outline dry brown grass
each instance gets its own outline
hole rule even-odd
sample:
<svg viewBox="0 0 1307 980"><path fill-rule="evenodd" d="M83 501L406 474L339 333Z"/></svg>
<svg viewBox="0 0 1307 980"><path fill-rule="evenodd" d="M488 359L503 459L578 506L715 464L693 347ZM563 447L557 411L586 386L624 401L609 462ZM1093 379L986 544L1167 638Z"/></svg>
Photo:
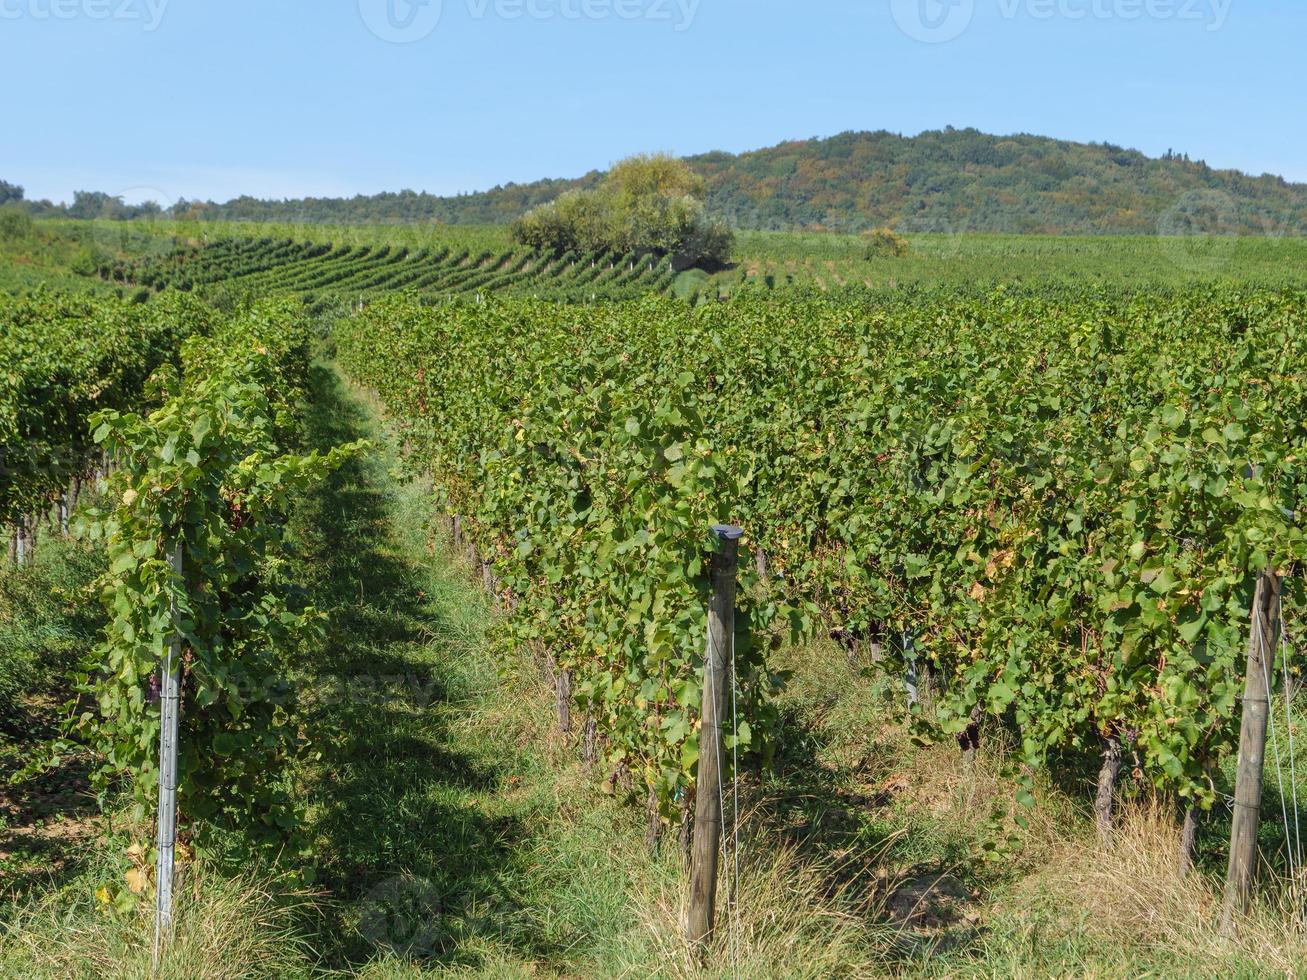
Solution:
<svg viewBox="0 0 1307 980"><path fill-rule="evenodd" d="M624 975L647 976L651 962L659 964L654 976L674 978L870 977L888 975L897 930L885 924L874 897L831 886L840 876L839 869L811 861L789 845L778 845L774 838L747 836L741 840L738 896L732 906L726 894L729 869L724 865L718 899L717 928L713 944L701 960L689 951L684 937L685 881L664 880L654 892L635 904L634 912L644 935L632 941Z"/></svg>
<svg viewBox="0 0 1307 980"><path fill-rule="evenodd" d="M806 649L786 650L784 665L796 674L787 698L816 739L817 758L840 806L861 810L870 826L902 834L881 862L880 877L890 883L890 907L904 919L904 905L942 875L978 888L960 898L962 918L940 928L930 915L907 923L899 939L914 938L916 947L894 964L899 975L960 976L1193 976L1216 977L1307 976L1307 943L1283 882L1259 882L1259 904L1241 924L1238 939L1225 939L1218 929L1221 881L1196 872L1183 878L1178 871L1179 829L1174 807L1165 800L1122 806L1112 847L1100 847L1087 813L1088 797L1071 797L1038 772L1032 777L1035 807L1017 805L1016 765L1000 736L990 737L970 765L951 741L925 746L914 744L902 719L901 681L871 673L850 682L850 656L822 641Z"/></svg>
<svg viewBox="0 0 1307 980"><path fill-rule="evenodd" d="M307 975L308 953L295 919L310 906L310 897L296 892L279 879L263 880L252 874L233 879L191 871L179 892L176 925L159 972L153 969L153 902L144 900L134 912L120 913L88 896L70 902L69 896L56 893L16 914L0 927L0 975L34 980L74 978L126 980L153 978L236 980Z"/></svg>
<svg viewBox="0 0 1307 980"><path fill-rule="evenodd" d="M1218 929L1221 899L1217 883L1199 873L1182 876L1178 870L1179 831L1172 807L1153 801L1124 808L1110 847L1101 848L1089 833L1065 837L1054 849L1043 867L1020 883L1005 901L1046 914L1065 933L1079 933L1108 946L1180 962L1190 976L1307 976L1307 941L1292 910L1285 906L1286 890L1263 882L1259 904L1240 922L1237 939L1223 937Z"/></svg>
<svg viewBox="0 0 1307 980"><path fill-rule="evenodd" d="M1080 818L1075 805L1041 778L1034 778L1031 788L1036 804L1032 807L1019 806L1007 746L999 739L987 739L973 761L968 763L954 744L940 743L905 753L892 781L903 788L900 808L910 813L915 821L946 829L976 855L984 843L998 835L1017 835L1020 839L1019 859L1024 866L1046 860L1056 845L1064 839L1068 826L1074 826Z"/></svg>

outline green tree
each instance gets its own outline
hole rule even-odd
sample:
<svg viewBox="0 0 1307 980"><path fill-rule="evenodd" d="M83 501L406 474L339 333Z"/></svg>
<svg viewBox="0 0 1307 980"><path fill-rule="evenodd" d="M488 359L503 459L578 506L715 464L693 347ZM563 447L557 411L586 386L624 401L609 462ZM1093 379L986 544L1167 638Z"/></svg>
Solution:
<svg viewBox="0 0 1307 980"><path fill-rule="evenodd" d="M595 190L571 190L554 201L531 210L512 225L514 240L532 247L552 251L611 251L623 253L671 255L675 267L720 266L729 259L733 237L728 228L707 218L703 200L706 184L685 162L666 155L640 155L618 162Z"/></svg>
<svg viewBox="0 0 1307 980"><path fill-rule="evenodd" d="M122 200L102 192L78 190L74 192L74 203L66 209L69 217L80 219L90 219L111 218L115 216L115 212L122 208Z"/></svg>

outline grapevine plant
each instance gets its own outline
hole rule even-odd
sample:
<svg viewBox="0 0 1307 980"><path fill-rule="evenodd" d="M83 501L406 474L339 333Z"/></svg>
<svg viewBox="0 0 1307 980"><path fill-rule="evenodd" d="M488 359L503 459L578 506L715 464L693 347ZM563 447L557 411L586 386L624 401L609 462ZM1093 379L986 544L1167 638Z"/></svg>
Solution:
<svg viewBox="0 0 1307 980"><path fill-rule="evenodd" d="M191 335L203 335L211 326L212 312L191 298L172 296L144 306L116 300L58 296L43 290L25 298L0 297L0 521L12 523L22 515L42 510L76 477L88 471L94 451L88 420L98 410L128 410L140 402L147 381L156 369L176 361L181 343Z"/></svg>
<svg viewBox="0 0 1307 980"><path fill-rule="evenodd" d="M305 330L292 304L263 304L183 346L181 372L166 372L157 380L163 405L148 415L107 410L93 416L95 442L118 454L123 466L108 479L107 505L91 515L92 528L106 543L110 565L102 587L108 622L102 643L91 653L79 678L83 709L74 724L80 737L99 750L103 761L94 776L101 791L124 785L134 799L138 818L151 811L158 791L159 665L176 630L182 637L182 712L179 763L179 811L202 844L204 829L235 828L256 844L294 840L296 805L285 777L286 762L304 749L296 720L294 689L288 681L291 656L319 637L322 616L300 597L287 577L284 531L292 501L359 447L346 445L324 454L287 452L296 430L294 413L306 370ZM179 551L182 573L175 574L170 558Z"/></svg>

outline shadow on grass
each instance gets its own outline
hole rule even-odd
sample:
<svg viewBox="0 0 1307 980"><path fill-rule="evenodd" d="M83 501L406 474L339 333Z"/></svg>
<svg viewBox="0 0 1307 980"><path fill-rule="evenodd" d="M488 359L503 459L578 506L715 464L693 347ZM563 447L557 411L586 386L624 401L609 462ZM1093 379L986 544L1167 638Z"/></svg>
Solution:
<svg viewBox="0 0 1307 980"><path fill-rule="evenodd" d="M0 783L0 900L19 901L38 892L57 890L77 878L89 864L88 844L97 829L100 812L89 789L90 758L84 752L66 756L58 767L10 787Z"/></svg>
<svg viewBox="0 0 1307 980"><path fill-rule="evenodd" d="M104 565L99 553L47 531L41 538L36 563L23 569L0 569L0 897L17 900L42 891L60 888L76 878L88 865L87 843L95 830L99 811L90 789L91 756L82 752L63 752L56 766L28 775L19 775L25 768L54 754L49 744L62 734L67 712L64 705L73 695L69 676L98 638L105 619L98 602L86 591Z"/></svg>
<svg viewBox="0 0 1307 980"><path fill-rule="evenodd" d="M821 641L786 652L783 664L795 677L781 701L782 725L776 770L762 785L767 813L787 839L806 858L826 870L830 890L861 899L868 913L898 929L885 955L895 968L911 972L931 957L945 953L961 955L983 948L985 929L978 900L1013 872L1018 858L994 860L983 848L1008 846L1006 814L1013 798L991 761L968 769L951 737L931 749L918 746L903 723L906 695L903 678L894 674L891 665L874 662L863 652ZM998 733L988 732L984 752L1001 752Z"/></svg>
<svg viewBox="0 0 1307 980"><path fill-rule="evenodd" d="M416 547L395 529L393 487L376 453L345 465L302 504L296 527L311 599L330 616L330 640L305 668L308 702L307 736L320 757L306 787L319 881L334 904L318 945L328 966L354 967L385 951L442 965L477 966L477 943L507 944L532 959L554 953L514 898L511 873L521 862L516 853L525 833L515 817L496 815L488 804L509 776L499 770L494 752L451 734L450 723L468 696L448 667L461 639L459 627L449 619L473 600L424 569ZM345 392L333 371L317 366L312 377L314 401L309 420L310 442L320 448L376 434L363 408Z"/></svg>
<svg viewBox="0 0 1307 980"><path fill-rule="evenodd" d="M864 915L895 924L899 931L885 952L888 961L906 965L930 951L973 941L973 927L962 919L956 893L942 894L945 885L967 894L957 879L972 880L974 858L957 835L923 832L930 815L904 812L900 796L909 786L902 774L903 737L885 722L887 692L865 677L851 685L868 695L863 712L848 716L849 674L861 674L864 665L850 660L844 650L820 645L806 655L838 661L834 668L809 665L813 674L833 673L824 683L797 685L781 699L781 739L774 772L765 778L760 789L765 819L806 861L824 870L828 892L849 897Z"/></svg>
<svg viewBox="0 0 1307 980"><path fill-rule="evenodd" d="M888 893L887 916L903 926L891 958L903 972L913 972L930 959L962 974L1013 939L1012 923L980 896L1000 897L1008 885L1048 866L1037 848L1052 837L1083 835L1086 847L1093 848L1091 812L1099 760L1092 752L1052 756L1037 778L1050 790L1029 831L1015 830L1003 815L1016 796L1015 732L986 720L979 781L971 791L966 767L947 758L952 745L937 746L912 763L917 750L891 720L902 715L902 680L872 672L855 680L858 665L833 647L818 644L794 654L795 682L782 698L783 736L776 774L763 787L770 814L801 852L838 869L832 883L860 894ZM1290 766L1283 703L1279 701L1279 764L1272 742L1268 745L1259 837L1263 894L1275 895L1289 878L1289 838L1307 827L1307 792L1300 786L1295 800L1291 786L1295 768L1307 772L1307 764ZM1228 855L1231 810L1223 799L1231 793L1232 757L1213 775L1219 801L1203 818L1198 841L1198 865L1219 893ZM1121 775L1119 803L1151 798L1154 788L1132 775L1133 761L1128 761ZM877 853L891 880L877 883L868 855ZM938 762L938 772L923 769L922 761ZM1083 909L1068 909L1069 923ZM846 854L858 859L838 864Z"/></svg>

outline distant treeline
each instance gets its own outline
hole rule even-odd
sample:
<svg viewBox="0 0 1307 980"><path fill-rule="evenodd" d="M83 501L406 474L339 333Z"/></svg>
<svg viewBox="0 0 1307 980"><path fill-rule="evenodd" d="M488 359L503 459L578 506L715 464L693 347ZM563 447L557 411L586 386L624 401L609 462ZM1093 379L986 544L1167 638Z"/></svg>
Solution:
<svg viewBox="0 0 1307 980"><path fill-rule="evenodd" d="M1307 187L1272 175L1254 177L1170 152L1157 159L1112 144L1083 144L1027 135L999 136L950 128L907 137L886 132L848 132L831 138L794 141L740 155L718 152L685 158L705 182L707 214L734 228L768 230L827 230L853 232L883 227L906 231L1084 234L1122 233L1302 235L1307 229ZM596 188L604 174L593 172L577 179L549 179L450 197L407 191L343 199L313 198L272 202L244 196L223 204L182 200L166 210L151 204L132 206L102 193L78 192L71 205L23 202L33 215L53 214L79 218L126 218L164 215L192 219L306 223L373 224L433 222L453 224L506 224L567 191ZM0 205L8 195L21 200L21 189L0 181Z"/></svg>

